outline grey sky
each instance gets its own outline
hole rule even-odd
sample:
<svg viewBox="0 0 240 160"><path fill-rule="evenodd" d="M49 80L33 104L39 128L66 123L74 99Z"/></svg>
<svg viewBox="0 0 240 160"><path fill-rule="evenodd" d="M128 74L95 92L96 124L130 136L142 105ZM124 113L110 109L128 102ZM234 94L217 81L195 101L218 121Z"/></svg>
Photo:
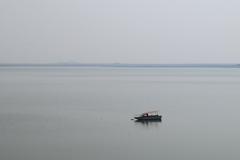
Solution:
<svg viewBox="0 0 240 160"><path fill-rule="evenodd" d="M31 62L35 63L48 62L111 62L134 63L240 63L240 1L236 0L130 0L0 0L0 63L15 62Z"/></svg>

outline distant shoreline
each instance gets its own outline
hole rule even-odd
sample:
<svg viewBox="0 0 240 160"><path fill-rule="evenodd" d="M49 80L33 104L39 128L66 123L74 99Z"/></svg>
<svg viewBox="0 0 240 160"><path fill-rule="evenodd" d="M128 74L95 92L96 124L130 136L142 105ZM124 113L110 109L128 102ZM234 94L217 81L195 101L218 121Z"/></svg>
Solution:
<svg viewBox="0 0 240 160"><path fill-rule="evenodd" d="M240 68L240 64L136 64L118 63L48 63L42 64L44 63L38 64L33 64L27 63L29 64L19 63L2 63L1 65L0 63L0 67L106 67L125 68Z"/></svg>

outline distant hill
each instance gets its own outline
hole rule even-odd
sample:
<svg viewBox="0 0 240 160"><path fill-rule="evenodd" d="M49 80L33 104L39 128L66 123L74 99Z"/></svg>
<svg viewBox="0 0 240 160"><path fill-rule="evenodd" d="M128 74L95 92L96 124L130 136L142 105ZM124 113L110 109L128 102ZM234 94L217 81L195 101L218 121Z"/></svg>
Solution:
<svg viewBox="0 0 240 160"><path fill-rule="evenodd" d="M121 67L144 68L180 68L178 67L187 68L240 68L240 64L137 64L119 63L43 63L39 64L27 63L26 64L22 63L2 63L1 65L0 63L0 67Z"/></svg>

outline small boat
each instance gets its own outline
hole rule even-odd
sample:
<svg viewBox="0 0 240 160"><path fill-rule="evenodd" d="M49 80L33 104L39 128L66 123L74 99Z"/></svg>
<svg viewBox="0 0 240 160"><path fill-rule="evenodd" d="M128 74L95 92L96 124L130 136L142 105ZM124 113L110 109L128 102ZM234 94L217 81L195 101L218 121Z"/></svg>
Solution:
<svg viewBox="0 0 240 160"><path fill-rule="evenodd" d="M158 111L150 111L152 112L147 112L143 113L138 116L134 117L137 121L161 121L162 117L162 116L158 114Z"/></svg>

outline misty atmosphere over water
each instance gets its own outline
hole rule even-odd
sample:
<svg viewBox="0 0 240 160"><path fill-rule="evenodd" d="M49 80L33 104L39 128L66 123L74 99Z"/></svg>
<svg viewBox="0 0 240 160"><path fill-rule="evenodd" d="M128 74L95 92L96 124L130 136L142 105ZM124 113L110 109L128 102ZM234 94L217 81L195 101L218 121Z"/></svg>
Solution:
<svg viewBox="0 0 240 160"><path fill-rule="evenodd" d="M180 0L176 1L166 0L26 0L0 0L0 124L0 160L146 160L150 159L173 160L240 160L240 135L239 117L240 91L240 17L240 0ZM161 117L162 121L145 121L137 122L133 120L138 115L144 112L159 110L159 115L155 117L144 114L140 118L157 118Z"/></svg>
<svg viewBox="0 0 240 160"><path fill-rule="evenodd" d="M114 159L118 160L127 159L136 159L143 160L147 159L182 160L202 159L211 160L239 159L239 136L240 132L239 121L240 70L236 68L132 68L66 67L44 67L1 67L0 72L1 76L0 83L0 160L40 160L44 159L59 160L73 159L96 160ZM131 120L136 114L157 109L162 116L162 122L148 122L142 123Z"/></svg>

